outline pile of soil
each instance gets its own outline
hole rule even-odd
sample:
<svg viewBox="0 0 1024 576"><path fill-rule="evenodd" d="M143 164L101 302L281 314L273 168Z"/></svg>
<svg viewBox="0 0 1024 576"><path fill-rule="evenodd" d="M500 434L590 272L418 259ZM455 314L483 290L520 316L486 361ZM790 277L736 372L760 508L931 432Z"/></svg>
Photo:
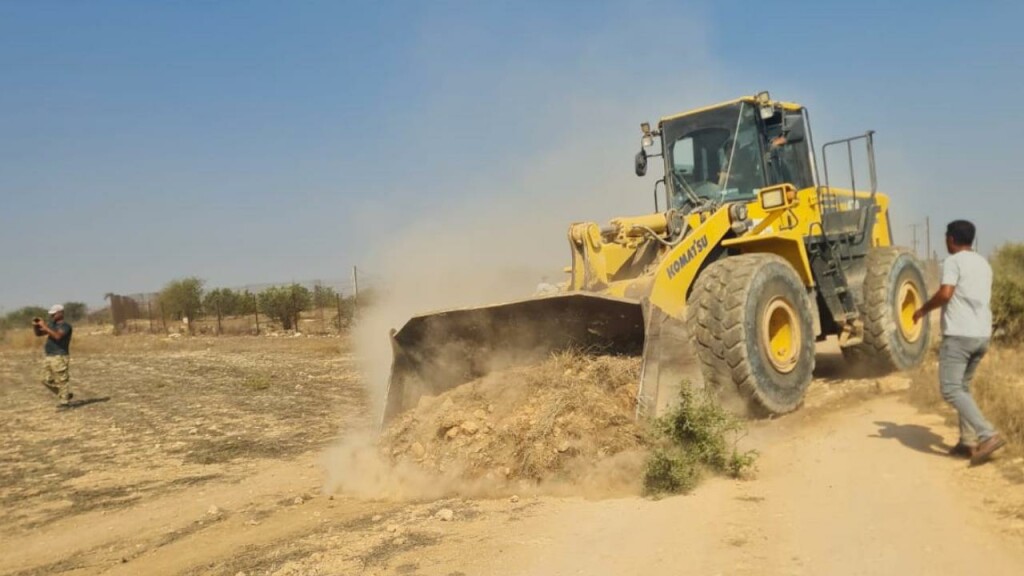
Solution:
<svg viewBox="0 0 1024 576"><path fill-rule="evenodd" d="M423 397L416 408L399 416L379 439L380 451L396 465L411 464L450 478L454 476L467 480L574 481L620 456L638 453L647 443L646 428L635 421L635 404L641 361L634 357L592 356L562 352L539 364L492 373L435 397Z"/></svg>

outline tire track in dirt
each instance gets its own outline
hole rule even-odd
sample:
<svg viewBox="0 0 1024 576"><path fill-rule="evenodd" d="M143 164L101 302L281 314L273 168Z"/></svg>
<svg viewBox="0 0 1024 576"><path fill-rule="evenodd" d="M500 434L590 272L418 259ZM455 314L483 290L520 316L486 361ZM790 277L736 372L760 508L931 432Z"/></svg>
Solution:
<svg viewBox="0 0 1024 576"><path fill-rule="evenodd" d="M964 574L1017 575L1024 571L1024 521L998 517L986 498L1020 489L1009 484L994 466L971 468L944 455L943 439L956 435L938 416L922 414L892 394L834 412L759 424L753 431L752 440L763 452L758 479L744 483L713 478L691 495L656 501L632 498L592 502L575 499L543 499L536 512L510 530L500 523L466 524L448 547L427 550L418 556L416 574L441 576L453 573L505 575L617 574L844 575Z"/></svg>
<svg viewBox="0 0 1024 576"><path fill-rule="evenodd" d="M237 557L245 549L257 549L314 531L321 526L348 522L363 516L382 513L399 505L343 499L330 499L319 492L322 481L315 457L306 456L294 461L268 463L240 482L209 481L197 490L168 493L120 510L87 512L51 523L43 529L3 540L0 547L4 573L27 574L176 574Z"/></svg>
<svg viewBox="0 0 1024 576"><path fill-rule="evenodd" d="M761 451L759 478L744 483L711 478L691 495L655 501L635 497L604 500L547 497L518 500L451 500L417 503L390 503L324 496L321 457L312 452L208 465L157 463L167 475L159 489L133 489L111 464L134 463L135 479L148 462L132 460L126 452L80 479L58 477L61 487L122 486L125 500L87 511L54 512L42 524L7 527L0 541L0 574L271 574L278 576L324 573L436 575L467 574L839 574L1018 574L1024 571L1024 516L1015 516L1006 495L1020 492L993 465L972 469L943 455L946 440L956 435L938 416L919 413L896 395L877 395L904 386L899 376L881 380L844 380L839 365L823 361L804 410L784 418L754 423L746 444ZM46 453L8 420L7 428L29 443L17 449L8 445L3 456L31 468L17 482L30 489L33 470L45 473ZM31 393L0 385L8 414L30 424L40 422ZM112 402L75 416L95 421L116 416L131 406ZM205 419L219 427L221 393L213 390ZM30 506L49 505L45 494L24 492ZM124 442L144 445L152 432L144 426L133 429L142 436ZM335 399L342 411L353 409L347 392ZM45 437L60 437L60 426L34 432ZM440 508L453 510L451 522L434 516ZM323 414L300 412L295 425ZM144 400L162 399L165 393L154 389ZM206 471L191 484L189 473Z"/></svg>

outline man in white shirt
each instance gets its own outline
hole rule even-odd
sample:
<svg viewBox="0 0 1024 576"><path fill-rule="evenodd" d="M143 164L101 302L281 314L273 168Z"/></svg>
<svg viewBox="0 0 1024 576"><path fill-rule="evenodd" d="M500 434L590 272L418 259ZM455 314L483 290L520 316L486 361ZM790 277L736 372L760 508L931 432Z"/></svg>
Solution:
<svg viewBox="0 0 1024 576"><path fill-rule="evenodd" d="M992 271L986 259L972 250L976 231L973 224L965 220L957 220L947 224L946 245L950 256L943 261L941 286L931 299L913 315L916 322L933 310L942 307L942 339L939 368L940 389L943 396L959 413L960 439L956 446L950 451L951 455L969 457L972 465L982 464L997 450L1005 445L1005 441L985 418L970 393L970 383L982 358L987 352L992 331L992 316L990 306Z"/></svg>

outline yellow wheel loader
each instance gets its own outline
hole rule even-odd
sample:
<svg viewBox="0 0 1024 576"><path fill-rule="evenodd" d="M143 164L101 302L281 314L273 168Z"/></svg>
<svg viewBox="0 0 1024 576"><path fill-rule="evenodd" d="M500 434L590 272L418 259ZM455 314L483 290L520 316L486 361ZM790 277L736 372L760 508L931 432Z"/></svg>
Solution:
<svg viewBox="0 0 1024 576"><path fill-rule="evenodd" d="M715 391L737 391L758 414L784 414L800 406L815 367L815 342L834 336L849 359L882 370L901 370L917 365L927 350L929 321L914 322L913 313L926 299L922 267L909 252L892 246L887 196L876 191L873 132L823 145L820 175L806 109L798 104L775 101L763 93L663 118L654 129L642 123L641 149L634 160L637 176L645 175L649 159L661 157L665 175L654 184L654 214L612 219L608 225L587 222L571 224L568 235L572 258L569 278L562 293L510 303L419 315L391 335L394 356L383 421L415 405L422 394L434 395L498 369L539 359L559 349L574 348L596 353L643 355L636 414L655 417L671 404L683 382ZM829 153L843 160L844 186L833 186L829 179ZM865 167L853 165L857 155L866 161L867 183L855 181Z"/></svg>

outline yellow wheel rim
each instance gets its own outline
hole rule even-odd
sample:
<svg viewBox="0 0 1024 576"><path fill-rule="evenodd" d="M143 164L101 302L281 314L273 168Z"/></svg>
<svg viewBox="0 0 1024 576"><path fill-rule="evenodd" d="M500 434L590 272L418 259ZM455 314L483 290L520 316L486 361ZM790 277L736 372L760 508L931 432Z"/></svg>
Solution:
<svg viewBox="0 0 1024 576"><path fill-rule="evenodd" d="M924 321L914 322L913 316L915 311L921 307L922 303L921 293L912 281L906 280L898 287L896 305L897 321L901 334L906 341L913 342L920 338L923 328Z"/></svg>
<svg viewBox="0 0 1024 576"><path fill-rule="evenodd" d="M789 373L795 368L800 355L802 340L801 325L793 306L786 300L778 296L766 306L761 324L762 328L762 341L765 345L769 361L776 370L783 373Z"/></svg>

